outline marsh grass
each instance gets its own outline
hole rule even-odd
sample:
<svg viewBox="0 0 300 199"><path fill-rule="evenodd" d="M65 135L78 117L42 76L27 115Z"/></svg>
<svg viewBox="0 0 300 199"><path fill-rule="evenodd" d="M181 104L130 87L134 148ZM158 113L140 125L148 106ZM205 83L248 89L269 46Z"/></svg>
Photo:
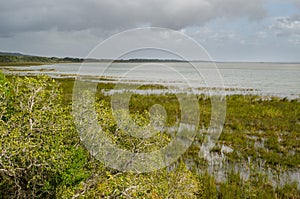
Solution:
<svg viewBox="0 0 300 199"><path fill-rule="evenodd" d="M290 168L297 169L300 165L300 108L298 100L291 100L276 98L271 98L267 101L265 97L255 96L249 96L233 95L227 97L226 101L227 105L226 118L224 129L220 137L219 142L234 149L234 153L228 154L228 158L232 161L237 161L246 160L250 157L253 161L263 159L266 161L267 166L274 167ZM129 105L130 113L142 113L149 110L153 105L158 104L162 105L165 109L167 114L166 126L171 126L180 120L181 109L176 94L166 94L162 95L150 94L146 95L136 94L132 94ZM210 97L203 95L198 95L200 114L199 128L202 130L208 128L211 117L211 102ZM66 104L71 103L74 80L71 78L67 79L57 79L64 91L64 101ZM97 87L96 99L101 100L105 100L110 107L111 100L110 96L104 95L103 90L107 91L113 89L115 85L114 83L99 83ZM142 85L141 89L165 89L164 86L154 85ZM256 143L261 141L264 140L264 147L258 148ZM248 138L253 136L255 140Z"/></svg>

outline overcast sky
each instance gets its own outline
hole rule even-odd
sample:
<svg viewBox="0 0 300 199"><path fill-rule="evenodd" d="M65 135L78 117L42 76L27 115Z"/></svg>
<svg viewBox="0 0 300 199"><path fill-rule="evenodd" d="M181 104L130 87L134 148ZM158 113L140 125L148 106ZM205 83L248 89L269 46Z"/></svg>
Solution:
<svg viewBox="0 0 300 199"><path fill-rule="evenodd" d="M209 53L214 60L237 61L284 61L291 62L300 61L300 0L163 0L50 0L0 0L0 51L20 52L28 54L63 57L67 56L76 57L86 57L95 46L112 35L128 29L153 26L173 29L182 32L199 42Z"/></svg>

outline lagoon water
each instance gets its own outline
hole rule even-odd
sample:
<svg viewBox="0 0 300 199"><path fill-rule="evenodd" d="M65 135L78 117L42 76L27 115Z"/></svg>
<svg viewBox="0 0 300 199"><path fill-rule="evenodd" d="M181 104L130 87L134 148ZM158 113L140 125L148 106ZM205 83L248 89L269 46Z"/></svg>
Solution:
<svg viewBox="0 0 300 199"><path fill-rule="evenodd" d="M201 89L206 88L210 89L215 88L226 88L227 95L236 93L243 94L257 94L261 95L293 98L300 98L300 63L226 63L194 62L188 63L182 62L138 63L112 63L112 64L101 62L102 63L66 64L59 64L39 66L21 67L6 67L2 69L6 73L16 73L21 75L42 74L47 74L54 77L83 76L97 80L100 76L103 82L103 77L111 80L124 81L136 83L136 82L144 84L148 83L161 84L167 86L167 89L179 89L183 90L189 88Z"/></svg>

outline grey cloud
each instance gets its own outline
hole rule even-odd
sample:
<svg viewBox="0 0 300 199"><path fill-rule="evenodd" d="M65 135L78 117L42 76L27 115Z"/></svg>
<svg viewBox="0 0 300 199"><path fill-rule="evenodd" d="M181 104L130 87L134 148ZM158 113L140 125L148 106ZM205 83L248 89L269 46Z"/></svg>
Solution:
<svg viewBox="0 0 300 199"><path fill-rule="evenodd" d="M54 29L60 31L78 31L91 29L104 31L118 31L131 28L148 25L176 29L180 29L194 25L201 25L216 18L225 18L246 17L251 19L257 20L265 16L265 11L263 7L263 0L254 0L250 1L238 0L167 0L163 1L157 0L88 0L84 1L76 0L56 0L50 1L30 0L26 1L20 0L11 0L9 1L1 1L0 6L0 36L8 36L24 32L33 32L44 31Z"/></svg>
<svg viewBox="0 0 300 199"><path fill-rule="evenodd" d="M276 20L276 22L270 27L276 32L274 33L278 36L300 36L300 15L294 15L296 16L280 18Z"/></svg>

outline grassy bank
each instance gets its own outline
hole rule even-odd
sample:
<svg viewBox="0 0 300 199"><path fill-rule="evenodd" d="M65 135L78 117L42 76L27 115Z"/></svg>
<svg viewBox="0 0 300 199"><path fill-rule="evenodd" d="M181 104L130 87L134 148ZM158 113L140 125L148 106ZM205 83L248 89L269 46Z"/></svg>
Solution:
<svg viewBox="0 0 300 199"><path fill-rule="evenodd" d="M52 63L44 62L0 62L0 66L34 66L45 65L50 64Z"/></svg>
<svg viewBox="0 0 300 199"><path fill-rule="evenodd" d="M49 61L47 62L0 62L0 66L2 67L11 66L35 66L48 65L62 63L77 63L79 62L63 61L55 61L51 62Z"/></svg>

